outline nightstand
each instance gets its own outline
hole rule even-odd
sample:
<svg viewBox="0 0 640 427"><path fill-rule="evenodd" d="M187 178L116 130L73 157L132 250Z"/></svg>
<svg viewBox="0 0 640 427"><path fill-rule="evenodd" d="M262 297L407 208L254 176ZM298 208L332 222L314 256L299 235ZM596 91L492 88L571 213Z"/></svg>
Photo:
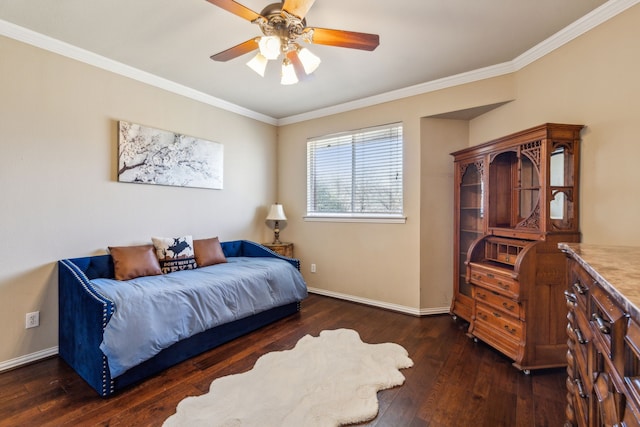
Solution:
<svg viewBox="0 0 640 427"><path fill-rule="evenodd" d="M286 257L293 258L293 243L281 242L283 243L263 243L262 245L281 255Z"/></svg>

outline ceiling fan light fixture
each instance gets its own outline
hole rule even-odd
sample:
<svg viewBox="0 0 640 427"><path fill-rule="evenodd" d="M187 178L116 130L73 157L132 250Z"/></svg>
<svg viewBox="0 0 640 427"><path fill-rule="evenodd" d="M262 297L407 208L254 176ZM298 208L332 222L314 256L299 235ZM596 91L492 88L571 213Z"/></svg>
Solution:
<svg viewBox="0 0 640 427"><path fill-rule="evenodd" d="M261 54L268 60L273 60L278 58L281 52L281 41L280 37L276 36L263 36L258 43Z"/></svg>
<svg viewBox="0 0 640 427"><path fill-rule="evenodd" d="M263 55L261 53L257 53L250 61L248 61L246 65L253 70L258 74L264 78L265 71L268 63L268 59Z"/></svg>
<svg viewBox="0 0 640 427"><path fill-rule="evenodd" d="M300 60L306 73L307 74L311 74L317 69L321 62L321 59L310 51L309 49L303 47L303 48L299 49L297 53Z"/></svg>
<svg viewBox="0 0 640 427"><path fill-rule="evenodd" d="M290 85L298 83L298 79L295 70L294 66L289 59L285 58L282 63L281 84L284 85Z"/></svg>
<svg viewBox="0 0 640 427"><path fill-rule="evenodd" d="M376 49L379 43L379 35L358 32L312 27L308 27L305 16L316 0L280 0L266 6L260 14L234 0L207 0L212 4L234 14L260 27L263 37L255 37L211 56L214 61L225 62L258 49L260 53L246 64L259 74L264 77L268 61L284 57L282 63L281 84L296 84L300 78L304 80L317 69L321 62L320 58L301 46L299 42L371 51Z"/></svg>

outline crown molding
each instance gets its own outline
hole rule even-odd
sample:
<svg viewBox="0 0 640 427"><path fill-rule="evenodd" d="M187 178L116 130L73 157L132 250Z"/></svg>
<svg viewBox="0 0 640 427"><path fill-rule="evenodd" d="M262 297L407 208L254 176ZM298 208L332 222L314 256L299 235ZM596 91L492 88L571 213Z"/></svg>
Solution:
<svg viewBox="0 0 640 427"><path fill-rule="evenodd" d="M0 19L0 35L5 36L84 63L127 77L212 106L275 126L286 125L345 112L460 85L515 72L521 69L640 2L640 0L610 0L591 12L512 60L507 62L384 93L337 105L279 119L274 118L248 109L163 78L66 43Z"/></svg>
<svg viewBox="0 0 640 427"><path fill-rule="evenodd" d="M500 64L491 66L455 75L408 87L337 105L283 118L278 120L278 126L286 125L349 111L372 106L384 103L460 85L503 75L516 71L513 67L512 61Z"/></svg>
<svg viewBox="0 0 640 427"><path fill-rule="evenodd" d="M517 71L523 68L544 56L559 48L585 33L614 17L640 2L640 0L610 0L586 15L571 24L522 54L512 61L515 70Z"/></svg>
<svg viewBox="0 0 640 427"><path fill-rule="evenodd" d="M64 42L0 19L0 35L8 37L25 43L99 68L182 96L234 113L273 125L277 125L277 120L272 117L259 113L166 79L94 53Z"/></svg>
<svg viewBox="0 0 640 427"><path fill-rule="evenodd" d="M610 0L602 5L509 62L483 68L459 74L358 100L279 119L277 125L286 125L367 107L412 96L420 95L438 90L515 72L521 69L619 14L640 2L640 0Z"/></svg>

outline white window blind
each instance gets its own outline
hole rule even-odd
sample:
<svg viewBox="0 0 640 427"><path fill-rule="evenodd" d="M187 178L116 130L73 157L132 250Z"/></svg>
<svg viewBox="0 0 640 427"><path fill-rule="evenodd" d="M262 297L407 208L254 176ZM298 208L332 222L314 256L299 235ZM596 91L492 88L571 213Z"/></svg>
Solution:
<svg viewBox="0 0 640 427"><path fill-rule="evenodd" d="M399 217L403 215L403 147L402 124L398 123L351 132L314 138L307 140L307 216L350 216L354 217L381 216Z"/></svg>

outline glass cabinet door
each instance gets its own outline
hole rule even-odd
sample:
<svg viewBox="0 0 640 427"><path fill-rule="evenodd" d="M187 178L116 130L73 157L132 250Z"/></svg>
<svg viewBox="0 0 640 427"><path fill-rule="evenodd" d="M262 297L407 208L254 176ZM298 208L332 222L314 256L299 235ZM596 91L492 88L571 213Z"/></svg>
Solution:
<svg viewBox="0 0 640 427"><path fill-rule="evenodd" d="M574 179L574 157L573 150L566 144L557 144L551 153L549 161L550 182L549 214L552 227L556 230L570 230L577 229L577 225L575 220L574 199L574 188L575 184Z"/></svg>
<svg viewBox="0 0 640 427"><path fill-rule="evenodd" d="M465 263L468 249L473 242L482 235L483 231L482 223L484 214L483 201L483 184L481 174L477 164L468 164L462 176L460 184L460 216L459 233L458 276L459 292L464 295L471 297L471 287L466 281L466 267Z"/></svg>
<svg viewBox="0 0 640 427"><path fill-rule="evenodd" d="M531 158L529 152L538 153L534 150L527 150L526 154L521 146L517 149L506 151L497 155L491 160L489 172L489 228L506 230L495 230L496 233L505 233L509 234L508 230L518 229L530 232L540 232L540 212L541 186L539 162L539 157Z"/></svg>
<svg viewBox="0 0 640 427"><path fill-rule="evenodd" d="M538 205L540 190L539 172L533 161L525 155L520 155L520 163L519 186L517 187L519 199L519 209L517 221L519 222L525 220L530 217Z"/></svg>

